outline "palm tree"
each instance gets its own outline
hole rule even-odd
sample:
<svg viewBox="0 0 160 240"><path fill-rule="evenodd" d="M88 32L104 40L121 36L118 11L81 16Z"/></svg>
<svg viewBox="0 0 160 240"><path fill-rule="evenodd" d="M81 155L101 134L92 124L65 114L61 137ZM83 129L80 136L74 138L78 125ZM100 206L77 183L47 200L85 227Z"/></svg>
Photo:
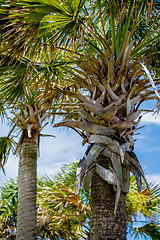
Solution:
<svg viewBox="0 0 160 240"><path fill-rule="evenodd" d="M23 1L19 2L19 6L13 3L13 11L10 11L9 16L10 24L5 25L5 33L6 44L11 55L16 50L18 53L18 57L29 52L33 57L37 48L36 41L39 40L38 35L51 34L50 41L53 44L58 38L60 48L64 50L64 54L72 52L75 57L73 59L75 64L71 68L62 67L63 71L68 71L69 75L69 81L74 82L73 87L66 89L58 88L56 89L73 98L78 100L79 111L75 110L75 115L72 114L73 120L64 122L54 126L65 126L73 128L83 136L85 142L89 142L89 148L84 158L80 162L77 172L77 180L76 193L78 195L83 178L86 188L90 187L92 182L91 239L126 239L126 194L129 189L129 175L130 170L135 176L137 181L139 192L141 189L141 175L147 183L143 171L135 154L133 151L134 143L133 135L137 129L140 118L141 111L139 108L142 102L156 98L160 98L158 92L150 89L158 83L158 79L153 80L145 65L149 68L154 76L157 72L158 62L155 60L158 55L157 48L152 49L154 45L157 46L159 37L158 28L158 19L153 17L159 13L152 8L152 1L123 1L123 3L116 1L95 1L91 2L78 0L78 1L45 1L37 1L32 4L29 0L26 6ZM81 88L80 92L75 92L75 84ZM17 22L13 21L14 17L18 17ZM30 26L30 32L26 27ZM33 48L30 47L32 42ZM21 51L18 51L17 46ZM77 38L77 31L79 34Z"/></svg>
<svg viewBox="0 0 160 240"><path fill-rule="evenodd" d="M38 213L38 226L44 229L44 236L53 239L60 239L58 238L67 239L77 239L77 240L81 238L85 239L85 230L87 229L88 225L90 211L89 202L89 193L82 189L80 196L75 196L74 192L76 177L76 170L77 164L73 163L64 166L59 172L59 173L51 178L47 177L40 179L41 182L38 188L38 199L39 204Z"/></svg>
<svg viewBox="0 0 160 240"><path fill-rule="evenodd" d="M64 126L70 127L76 130L82 130L81 135L89 145L88 149L85 156L79 163L77 171L77 177L76 194L78 194L83 180L87 190L91 187L91 239L126 239L126 194L129 190L130 178L130 171L134 174L136 178L139 192L141 189L141 175L149 188L141 166L134 152L134 141L133 137L140 121L142 110L140 108L141 103L153 99L159 99L160 97L155 89L156 93L150 88L158 83L158 79L155 79L155 84L144 63L151 69L150 61L151 56L146 60L146 56L151 48L150 44L154 45L159 37L158 28L153 29L149 25L150 32L145 32L146 36L143 36L143 40L138 40L136 28L140 26L141 20L143 24L143 11L136 9L133 2L126 11L126 16L117 14L116 9L111 7L107 23L103 20L105 16L99 7L100 20L98 29L91 21L89 27L86 23L86 28L88 32L85 48L85 53L78 54L75 58L75 65L67 71L73 76L71 80L80 85L83 91L75 92L70 89L62 92L79 100L81 107L75 116L75 119L56 124L55 127ZM79 114L79 121L75 121L77 118ZM131 17L135 15L135 20Z"/></svg>
<svg viewBox="0 0 160 240"><path fill-rule="evenodd" d="M89 227L90 221L90 191L87 191L82 187L79 197L74 195L74 189L76 182L76 169L78 165L77 161L63 167L56 175L51 178L47 177L42 177L38 179L37 192L38 231L37 236L43 239L47 238L52 239L79 239L81 236L84 240L88 238L90 231ZM132 175L131 178L130 190L127 196L127 219L128 231L132 238L137 239L143 236L150 237L153 239L159 239L160 233L160 228L159 223L153 220L159 215L160 191L159 185L149 183L151 191L150 193L143 183L142 192L137 191L136 179ZM16 231L16 216L18 200L18 184L16 180L11 179L9 182L5 183L1 190L1 203L0 210L1 214L0 223L0 236L4 238L11 238L15 239ZM144 220L139 222L142 218L143 215Z"/></svg>
<svg viewBox="0 0 160 240"><path fill-rule="evenodd" d="M13 127L14 133L17 128L21 130L21 136L14 153L19 153L20 161L19 161L18 184L18 205L17 228L17 239L36 239L36 221L37 217L36 212L37 165L37 156L41 129L46 125L46 119L53 117L56 110L52 104L54 98L54 103L60 101L60 96L56 93L53 95L54 90L53 85L60 83L58 69L58 65L63 63L56 63L55 57L52 56L50 63L50 68L48 68L47 63L32 61L26 57L19 62L15 59L13 62L8 56L8 65L5 60L1 68L0 91L0 98L3 99L4 107L10 111L10 120L14 125ZM4 166L5 160L4 155L3 158L2 166ZM53 81L48 83L48 78L52 78ZM43 58L43 54L40 54L39 60ZM44 81L38 82L41 77ZM6 139L11 141L8 135ZM3 59L3 54L0 58ZM52 68L52 73L49 72ZM10 148L9 148L7 153L9 153ZM7 147L5 144L6 152Z"/></svg>

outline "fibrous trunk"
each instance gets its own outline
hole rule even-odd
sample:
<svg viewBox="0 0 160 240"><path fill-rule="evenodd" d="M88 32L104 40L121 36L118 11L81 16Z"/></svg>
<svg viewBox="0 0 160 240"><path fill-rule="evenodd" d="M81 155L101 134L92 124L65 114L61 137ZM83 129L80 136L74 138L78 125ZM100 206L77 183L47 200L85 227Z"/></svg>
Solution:
<svg viewBox="0 0 160 240"><path fill-rule="evenodd" d="M34 133L31 138L28 138L28 136L25 136L22 143L20 153L19 171L18 174L18 206L17 227L16 240L35 240L36 238L36 203L37 181L37 160L38 138L38 134Z"/></svg>
<svg viewBox="0 0 160 240"><path fill-rule="evenodd" d="M90 239L93 240L109 240L113 239L118 240L125 240L126 238L126 196L123 192L120 197L116 213L116 215L114 215L114 213L116 193L114 190L113 186L109 184L105 181L93 170L92 180L91 193L91 229L91 233ZM99 157L98 163L103 166L103 167L108 168L106 160L106 158L101 155Z"/></svg>

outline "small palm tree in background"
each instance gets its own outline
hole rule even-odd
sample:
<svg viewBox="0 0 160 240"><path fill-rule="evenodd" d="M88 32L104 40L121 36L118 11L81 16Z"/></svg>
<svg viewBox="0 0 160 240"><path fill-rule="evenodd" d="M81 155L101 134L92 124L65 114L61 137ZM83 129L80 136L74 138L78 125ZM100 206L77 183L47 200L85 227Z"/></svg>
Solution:
<svg viewBox="0 0 160 240"><path fill-rule="evenodd" d="M86 237L85 231L88 227L88 224L90 212L89 200L90 202L89 193L83 189L82 190L80 196L75 196L74 192L76 179L76 173L77 163L73 162L73 163L64 166L59 173L52 178L46 177L41 179L38 189L38 203L39 208L38 213L38 227L45 228L44 232L44 236L48 237L52 239L60 239L58 238L67 239L78 239Z"/></svg>
<svg viewBox="0 0 160 240"><path fill-rule="evenodd" d="M37 236L41 239L46 239L46 238L58 240L59 239L88 239L90 234L90 192L82 188L79 196L74 196L74 190L76 182L76 169L78 165L78 161L73 163L66 165L60 170L58 174L52 177L42 177L38 179L37 192L38 220L37 225L38 231ZM143 238L143 236L158 240L160 236L160 227L158 222L154 221L159 214L160 194L160 187L154 184L150 184L151 193L150 194L144 184L141 192L138 192L135 178L132 175L131 180L130 190L127 196L127 218L129 235L135 239ZM18 184L16 180L11 179L9 182L5 183L1 190L1 200L0 211L1 215L0 220L0 237L7 239L15 239L16 233L17 210L18 194ZM143 222L141 220L143 215Z"/></svg>
<svg viewBox="0 0 160 240"><path fill-rule="evenodd" d="M31 61L30 59L26 57L19 61L11 59L8 55L2 54L1 57L2 62L5 55L5 63L1 66L0 91L0 98L3 103L4 108L7 109L8 117L7 117L13 126L7 138L0 138L1 150L2 154L1 161L1 165L4 169L5 162L11 148L11 143L16 145L15 148L15 153L19 153L20 160L19 164L18 183L18 203L17 232L17 238L31 239L31 238L35 239L36 233L36 218L37 220L36 212L37 164L39 141L43 127L47 124L47 119L54 119L54 115L56 110L53 103L61 100L59 95L55 93L53 98L54 85L60 83L59 76L58 65L62 63L56 63L55 56L54 55L50 61L51 66L48 69L47 62L40 62L40 59L43 59L43 54L39 54L39 62L35 59ZM14 141L10 136L14 134L13 133L17 135L17 130L21 135L17 144ZM47 82L50 77L53 81ZM51 68L53 72L50 72ZM47 60L47 53L46 55L45 54Z"/></svg>
<svg viewBox="0 0 160 240"><path fill-rule="evenodd" d="M141 192L138 192L135 178L132 175L130 182L130 190L127 196L127 202L126 206L127 208L128 230L128 235L134 239L145 239L149 237L156 240L160 237L160 229L159 220L160 208L159 210L160 198L159 185L155 184L153 184L150 180L149 183L151 191L149 192L147 188L146 188L144 184L143 185Z"/></svg>

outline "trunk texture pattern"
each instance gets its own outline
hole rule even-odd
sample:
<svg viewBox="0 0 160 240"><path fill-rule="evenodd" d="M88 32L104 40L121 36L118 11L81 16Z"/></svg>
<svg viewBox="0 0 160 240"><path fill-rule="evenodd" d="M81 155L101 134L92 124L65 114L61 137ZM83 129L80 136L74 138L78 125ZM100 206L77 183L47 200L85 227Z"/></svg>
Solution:
<svg viewBox="0 0 160 240"><path fill-rule="evenodd" d="M90 239L93 240L113 240L111 239L118 240L126 240L126 195L123 193L121 193L117 209L116 216L114 214L115 201L116 193L113 188L113 186L109 184L105 181L94 171L93 172L91 192L91 234ZM105 167L107 166L106 159L101 154L99 157L99 164Z"/></svg>
<svg viewBox="0 0 160 240"><path fill-rule="evenodd" d="M18 182L18 206L17 227L16 240L35 240L36 238L36 205L37 183L37 160L38 138L38 134L33 134L35 135L31 137L33 138L24 137L20 152L20 161L19 165Z"/></svg>

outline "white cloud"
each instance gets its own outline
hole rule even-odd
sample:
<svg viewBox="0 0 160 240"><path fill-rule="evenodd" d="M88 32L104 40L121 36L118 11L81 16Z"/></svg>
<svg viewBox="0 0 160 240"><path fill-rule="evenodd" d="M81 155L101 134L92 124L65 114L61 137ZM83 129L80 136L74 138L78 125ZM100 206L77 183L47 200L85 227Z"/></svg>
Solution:
<svg viewBox="0 0 160 240"><path fill-rule="evenodd" d="M67 130L61 131L58 129L49 128L47 127L45 132L43 133L48 134L52 134L56 136L55 138L49 137L47 137L41 138L40 143L40 157L38 160L38 175L41 176L46 174L47 175L53 175L58 172L63 165L66 164L70 163L74 158L78 159L82 158L86 150L87 145L83 146L82 145L82 138L72 130ZM18 173L18 158L15 157L11 155L5 167L6 175L5 177L1 171L0 173L0 186L10 178L16 178Z"/></svg>
<svg viewBox="0 0 160 240"><path fill-rule="evenodd" d="M142 118L141 123L143 124L147 123L152 124L160 125L160 115L155 114L154 116L153 113L146 113L148 114L144 114Z"/></svg>
<svg viewBox="0 0 160 240"><path fill-rule="evenodd" d="M160 174L153 174L151 175L147 175L148 179L152 181L151 182L155 183L159 185L160 185Z"/></svg>
<svg viewBox="0 0 160 240"><path fill-rule="evenodd" d="M57 172L63 165L68 163L72 161L74 158L78 159L82 158L86 150L86 146L82 146L82 138L76 133L72 130L63 131L55 130L54 133L52 129L52 133L56 135L56 138L43 138L41 139L40 148L40 157L38 161L38 175L51 174L53 174Z"/></svg>

